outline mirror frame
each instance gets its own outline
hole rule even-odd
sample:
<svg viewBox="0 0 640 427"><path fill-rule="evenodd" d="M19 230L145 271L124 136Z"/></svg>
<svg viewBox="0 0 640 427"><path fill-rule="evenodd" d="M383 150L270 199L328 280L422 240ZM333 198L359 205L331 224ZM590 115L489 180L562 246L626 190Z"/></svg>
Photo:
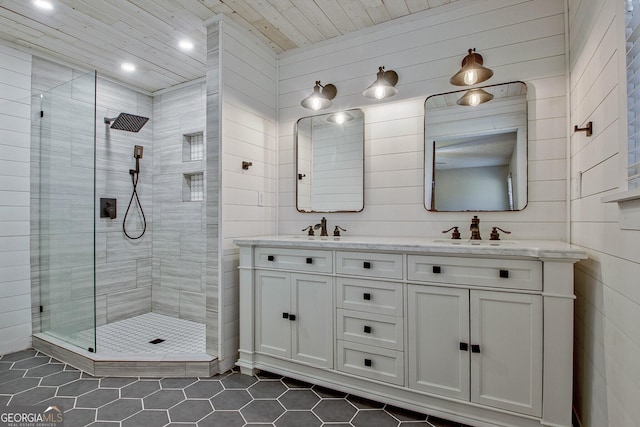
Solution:
<svg viewBox="0 0 640 427"><path fill-rule="evenodd" d="M423 124L424 128L423 141L423 164L424 168L423 185L423 205L427 211L432 212L518 212L523 210L528 206L529 200L529 176L528 165L529 161L528 156L529 137L528 96L528 87L526 83L522 81L509 81L511 82L499 83L485 86L471 87L465 89L435 94L427 97L424 103L424 117ZM427 165L427 102L434 97L458 93L462 94L471 89L484 89L513 84L520 83L524 85L525 93L525 98L524 102L525 110L525 122L527 126L525 134L524 147L525 160L523 165L526 178L526 182L524 187L526 191L526 199L524 204L521 209L506 210L498 209L493 210L487 209L446 210L436 209L433 205L433 193L435 185L435 157L431 154L431 164ZM427 180L428 174L430 177L431 188L427 190ZM469 109L474 107L465 107Z"/></svg>
<svg viewBox="0 0 640 427"><path fill-rule="evenodd" d="M365 145L366 137L365 114L363 110L359 108L350 109L325 113L312 116L305 116L297 120L294 126L294 150L295 172L294 179L296 184L295 199L296 211L303 213L352 213L363 212L365 205ZM310 209L308 210L300 209L299 204L299 182L300 184L299 174L301 174L298 156L299 152L299 148L298 129L300 121L306 119L312 119L316 117L329 116L340 112L359 112L362 116L362 190L362 204L359 209L349 210L316 210Z"/></svg>

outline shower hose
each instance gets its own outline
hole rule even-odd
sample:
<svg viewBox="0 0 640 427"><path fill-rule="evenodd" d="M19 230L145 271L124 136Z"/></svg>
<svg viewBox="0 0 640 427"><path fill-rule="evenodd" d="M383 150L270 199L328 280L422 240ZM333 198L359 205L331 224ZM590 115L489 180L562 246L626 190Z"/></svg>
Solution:
<svg viewBox="0 0 640 427"><path fill-rule="evenodd" d="M132 178L133 191L123 220L123 232L127 238L134 240L139 239L145 234L147 225L145 214L139 199L137 192L137 187L139 176L139 172L130 169L130 173ZM132 206L135 197L136 201L140 210L143 222L143 228L141 233L137 236L132 236L127 233L126 228L126 223L127 217Z"/></svg>

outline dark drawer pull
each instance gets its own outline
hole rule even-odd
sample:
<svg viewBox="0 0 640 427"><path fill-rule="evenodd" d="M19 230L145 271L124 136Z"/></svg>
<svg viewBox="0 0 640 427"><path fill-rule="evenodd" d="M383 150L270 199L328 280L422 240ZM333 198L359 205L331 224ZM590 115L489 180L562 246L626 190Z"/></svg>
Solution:
<svg viewBox="0 0 640 427"><path fill-rule="evenodd" d="M370 359L364 359L364 365L367 367L371 367L372 365L372 360Z"/></svg>
<svg viewBox="0 0 640 427"><path fill-rule="evenodd" d="M289 319L289 314L285 312L282 313L282 318L285 319Z"/></svg>
<svg viewBox="0 0 640 427"><path fill-rule="evenodd" d="M364 328L364 333L370 334L372 331L372 330L371 326L365 325Z"/></svg>
<svg viewBox="0 0 640 427"><path fill-rule="evenodd" d="M267 260L270 261L274 261L275 259L276 258L272 255L268 255Z"/></svg>
<svg viewBox="0 0 640 427"><path fill-rule="evenodd" d="M432 267L433 274L440 274L441 272L441 267L439 266L433 266L433 269Z"/></svg>
<svg viewBox="0 0 640 427"><path fill-rule="evenodd" d="M459 350L464 351L468 351L468 344L466 343L460 342L459 345Z"/></svg>
<svg viewBox="0 0 640 427"><path fill-rule="evenodd" d="M371 267L371 263L367 261L366 260L363 264L363 268L366 269L370 269Z"/></svg>
<svg viewBox="0 0 640 427"><path fill-rule="evenodd" d="M471 346L472 352L473 353L478 353L482 352L480 350L480 345L475 344Z"/></svg>
<svg viewBox="0 0 640 427"><path fill-rule="evenodd" d="M306 263L308 264L312 264L313 263L313 259L311 257L307 257L306 259Z"/></svg>
<svg viewBox="0 0 640 427"><path fill-rule="evenodd" d="M290 315L289 316L289 320L291 321L295 321L296 319L296 315L292 314Z"/></svg>
<svg viewBox="0 0 640 427"><path fill-rule="evenodd" d="M499 277L502 278L509 278L509 271L507 270L501 269L499 272Z"/></svg>
<svg viewBox="0 0 640 427"><path fill-rule="evenodd" d="M363 295L363 299L366 300L371 300L371 294L369 293L364 293Z"/></svg>

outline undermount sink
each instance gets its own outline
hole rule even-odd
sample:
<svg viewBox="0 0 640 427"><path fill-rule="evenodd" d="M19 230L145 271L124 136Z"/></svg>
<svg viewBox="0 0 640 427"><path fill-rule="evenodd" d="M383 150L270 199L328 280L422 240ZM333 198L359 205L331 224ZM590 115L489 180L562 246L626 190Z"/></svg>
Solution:
<svg viewBox="0 0 640 427"><path fill-rule="evenodd" d="M445 239L436 239L433 243L443 243L451 245L460 245L483 246L504 246L513 245L517 244L517 241L509 240L479 240Z"/></svg>

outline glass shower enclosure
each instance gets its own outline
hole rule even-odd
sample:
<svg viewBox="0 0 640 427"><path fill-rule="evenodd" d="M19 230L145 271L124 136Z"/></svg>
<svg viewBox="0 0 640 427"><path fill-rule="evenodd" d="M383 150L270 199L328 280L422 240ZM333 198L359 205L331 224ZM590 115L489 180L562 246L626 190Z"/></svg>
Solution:
<svg viewBox="0 0 640 427"><path fill-rule="evenodd" d="M37 204L36 209L32 209L32 228L37 228L32 235L36 241L31 244L35 249L32 261L37 267L33 269L40 294L40 322L42 332L91 352L96 352L95 313L95 177L96 73L81 74L67 82L47 91L33 95L32 105L40 108L39 112L33 107L32 130L40 135L32 139L34 146L32 150L32 163L36 176L32 175L32 204Z"/></svg>

